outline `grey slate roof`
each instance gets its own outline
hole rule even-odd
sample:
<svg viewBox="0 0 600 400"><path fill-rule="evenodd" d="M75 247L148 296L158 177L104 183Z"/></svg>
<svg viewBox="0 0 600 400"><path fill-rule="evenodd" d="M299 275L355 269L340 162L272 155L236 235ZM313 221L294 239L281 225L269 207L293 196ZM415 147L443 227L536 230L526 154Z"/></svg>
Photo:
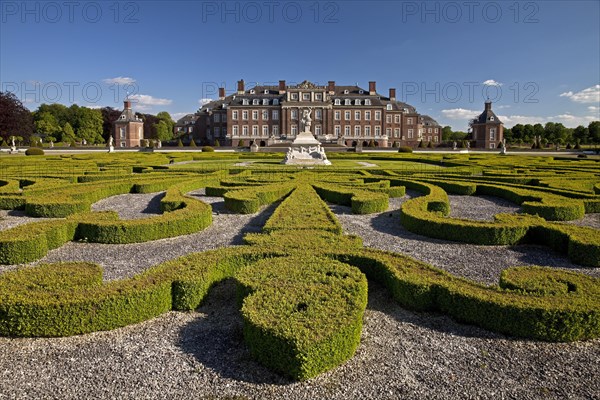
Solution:
<svg viewBox="0 0 600 400"><path fill-rule="evenodd" d="M482 113L476 118L475 118L473 122L483 124L483 123L498 124L503 124L500 120L492 110L491 111L491 103L489 103L490 107L485 109L483 113Z"/></svg>

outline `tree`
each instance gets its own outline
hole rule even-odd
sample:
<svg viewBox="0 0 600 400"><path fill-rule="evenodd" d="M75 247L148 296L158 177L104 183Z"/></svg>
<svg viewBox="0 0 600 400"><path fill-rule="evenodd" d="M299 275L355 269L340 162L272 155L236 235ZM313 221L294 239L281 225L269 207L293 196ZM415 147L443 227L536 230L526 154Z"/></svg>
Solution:
<svg viewBox="0 0 600 400"><path fill-rule="evenodd" d="M442 129L442 139L443 141L447 141L452 140L452 138L451 136L453 132L450 126L444 126Z"/></svg>
<svg viewBox="0 0 600 400"><path fill-rule="evenodd" d="M589 123L588 127L589 135L591 142L596 144L600 143L600 121L594 121Z"/></svg>
<svg viewBox="0 0 600 400"><path fill-rule="evenodd" d="M156 139L162 141L167 141L171 139L172 137L172 131L170 131L168 126L166 122L164 120L160 120L156 125L155 123L154 129L156 133Z"/></svg>
<svg viewBox="0 0 600 400"><path fill-rule="evenodd" d="M101 112L103 121L102 128L102 136L105 142L108 142L111 135L113 135L114 129L114 123L119 117L122 111L109 107L104 107L100 110Z"/></svg>
<svg viewBox="0 0 600 400"><path fill-rule="evenodd" d="M169 136L162 140L169 140L173 138L173 135L175 123L172 119L169 113L165 111L161 111L163 112L159 112L156 116L159 120L164 122L167 126L169 134L167 135Z"/></svg>
<svg viewBox="0 0 600 400"><path fill-rule="evenodd" d="M77 135L80 139L84 140L89 144L95 144L105 142L102 136L103 130L103 120L101 110L92 109L85 107L78 107L75 113L77 126Z"/></svg>
<svg viewBox="0 0 600 400"><path fill-rule="evenodd" d="M0 135L4 140L8 139L10 135L16 135L21 136L27 139L32 135L34 129L32 114L12 92L0 92Z"/></svg>
<svg viewBox="0 0 600 400"><path fill-rule="evenodd" d="M71 143L75 141L75 134L73 129L70 123L68 121L64 126L61 141L67 143Z"/></svg>
<svg viewBox="0 0 600 400"><path fill-rule="evenodd" d="M49 112L46 111L41 113L36 113L34 122L37 134L52 135L57 134L61 132L62 130L57 118Z"/></svg>
<svg viewBox="0 0 600 400"><path fill-rule="evenodd" d="M587 143L589 139L589 129L581 125L580 125L573 130L573 137L577 143Z"/></svg>

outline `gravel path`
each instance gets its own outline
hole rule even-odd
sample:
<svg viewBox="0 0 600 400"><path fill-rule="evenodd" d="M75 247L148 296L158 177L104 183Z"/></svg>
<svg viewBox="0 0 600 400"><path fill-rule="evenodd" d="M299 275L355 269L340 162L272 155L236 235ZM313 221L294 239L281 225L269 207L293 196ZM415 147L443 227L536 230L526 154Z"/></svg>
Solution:
<svg viewBox="0 0 600 400"><path fill-rule="evenodd" d="M494 220L494 215L500 213L515 213L520 210L520 206L506 200L500 198L489 196L467 196L449 195L450 211L449 217L475 220L490 221Z"/></svg>
<svg viewBox="0 0 600 400"><path fill-rule="evenodd" d="M456 322L445 316L404 310L392 301L384 288L374 283L369 283L369 301L364 321L361 344L355 356L345 364L308 382L296 383L276 375L251 359L242 339L242 320L235 303L235 286L231 280L215 286L199 310L191 313L171 312L147 322L111 331L64 338L0 339L0 399L81 399L85 398L110 399L204 398L211 399L456 399L460 398L577 399L600 399L600 340L566 344L555 344L510 338ZM564 257L538 246L494 247L476 246L429 239L406 232L399 223L398 208L414 192L400 199L390 199L390 212L364 216L352 215L347 207L332 206L347 233L360 234L368 246L404 252L460 275L483 282L495 283L500 270L506 266L532 263L574 268ZM197 234L133 245L107 245L71 243L50 253L45 261L71 257L99 262L105 266L108 279L129 276L157 262L190 252L239 243L244 231L258 231L274 207L250 216L226 213L221 198L206 197L199 191L193 194L214 206L214 225ZM470 218L486 219L499 211L484 203L497 200L470 197L461 198ZM131 218L152 208L140 206ZM156 196L146 198L146 205L151 203ZM598 275L597 270L587 269L590 274ZM455 210L458 217L468 217ZM478 208L481 215L472 214Z"/></svg>
<svg viewBox="0 0 600 400"><path fill-rule="evenodd" d="M46 218L35 218L27 216L24 211L12 210L0 210L0 231L10 229L15 227L26 223L40 221L48 219Z"/></svg>

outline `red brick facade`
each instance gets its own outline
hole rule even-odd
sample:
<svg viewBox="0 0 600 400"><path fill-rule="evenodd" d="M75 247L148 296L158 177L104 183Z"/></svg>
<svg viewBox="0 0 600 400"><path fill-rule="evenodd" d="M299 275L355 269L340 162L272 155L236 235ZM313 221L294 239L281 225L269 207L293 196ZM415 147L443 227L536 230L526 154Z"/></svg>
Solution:
<svg viewBox="0 0 600 400"><path fill-rule="evenodd" d="M488 101L485 104L484 112L478 117L471 121L472 139L476 148L494 149L498 148L503 139L503 124L492 110L492 103Z"/></svg>
<svg viewBox="0 0 600 400"><path fill-rule="evenodd" d="M278 86L259 86L246 90L244 80L238 82L237 93L226 97L223 89L219 91L219 99L203 106L199 111L195 129L197 138L213 144L217 139L221 145L246 146L255 141L262 146L286 142L294 139L301 129L300 122L303 110L310 107L312 111L311 133L322 143L336 143L348 146L367 145L372 141L379 147L406 146L416 147L422 139L427 144L430 140L433 145L441 142L441 127L431 118L418 114L413 106L395 100L395 89L391 89L388 98L376 93L376 82L369 82L369 91L356 86L336 86L332 80L325 86L318 86L306 81L296 86L288 86L281 80Z"/></svg>
<svg viewBox="0 0 600 400"><path fill-rule="evenodd" d="M141 140L144 138L143 133L143 121L137 117L132 110L130 101L126 100L124 103L124 109L121 115L114 123L114 134L113 136L115 148L140 147L141 145Z"/></svg>

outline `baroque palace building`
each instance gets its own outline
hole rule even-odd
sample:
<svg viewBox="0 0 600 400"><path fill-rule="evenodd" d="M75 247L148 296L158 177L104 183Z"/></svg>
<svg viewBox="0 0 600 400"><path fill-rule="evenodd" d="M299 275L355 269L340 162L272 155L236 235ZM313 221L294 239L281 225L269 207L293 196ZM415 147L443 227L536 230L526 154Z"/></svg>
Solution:
<svg viewBox="0 0 600 400"><path fill-rule="evenodd" d="M310 109L312 119L311 132L322 143L332 143L348 146L367 146L372 142L379 147L407 146L416 147L422 140L425 146L430 142L435 146L441 142L441 127L431 117L417 113L415 108L396 99L396 90L391 88L387 97L376 92L376 82L370 82L368 91L356 86L337 86L334 81L329 81L327 86L321 86L305 81L297 85L288 86L285 81L279 81L279 86L256 86L247 90L242 79L238 84L236 93L226 96L224 87L219 89L219 99L203 105L197 113L193 131L194 138L213 145L217 142L222 146L248 146L253 143L264 146L290 143L300 131L300 120L304 109Z"/></svg>

